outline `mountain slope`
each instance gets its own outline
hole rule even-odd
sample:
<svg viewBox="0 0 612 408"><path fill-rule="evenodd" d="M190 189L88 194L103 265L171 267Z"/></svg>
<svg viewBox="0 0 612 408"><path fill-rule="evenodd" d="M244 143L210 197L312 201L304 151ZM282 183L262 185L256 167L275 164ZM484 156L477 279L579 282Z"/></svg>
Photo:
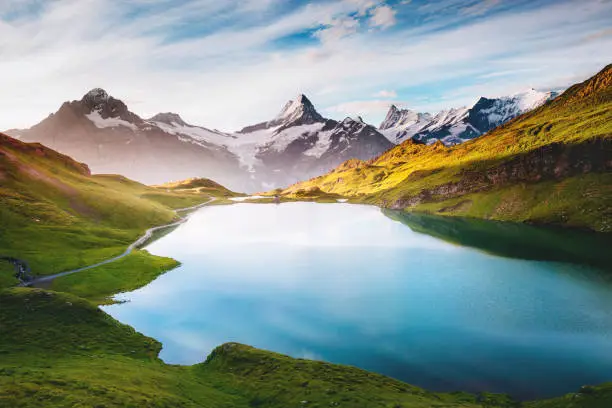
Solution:
<svg viewBox="0 0 612 408"><path fill-rule="evenodd" d="M0 231L0 256L9 256L27 261L35 275L44 275L88 265L121 253L147 228L172 221L177 216L171 208L186 207L207 201L209 193L170 191L148 187L120 176L105 175L91 176L87 166L42 145L35 143L24 143L0 133L0 217L2 224Z"/></svg>
<svg viewBox="0 0 612 408"><path fill-rule="evenodd" d="M438 140L449 146L458 144L481 135L520 115L532 110L555 98L558 94L554 92L541 92L531 89L527 91L510 96L492 99L482 97L471 109L464 108L445 110L433 116L428 113L417 113L408 109L400 110L394 105L391 106L387 116L380 126L381 132L395 143L400 143L411 138L414 140L429 144L433 143Z"/></svg>
<svg viewBox="0 0 612 408"><path fill-rule="evenodd" d="M439 143L427 146L408 140L371 161L341 166L328 174L290 187L283 194L290 196L301 190L319 188L324 192L344 195L358 201L374 203L387 207L412 209L450 215L464 215L494 219L551 223L591 228L601 231L612 230L612 97L612 64L589 80L573 86L556 99L499 127L480 138L449 148Z"/></svg>
<svg viewBox="0 0 612 408"><path fill-rule="evenodd" d="M94 173L120 174L143 183L152 184L198 176L203 176L216 179L237 189L245 187L246 173L239 168L238 158L221 145L209 142L203 138L191 137L187 131L182 133L169 131L167 122L173 119L182 127L194 132L209 133L222 139L227 136L186 124L182 119L165 114L157 115L150 120L144 120L129 110L123 102L114 98L101 89L93 89L80 100L64 103L56 113L29 129L8 131L7 134L28 142L38 142L88 164Z"/></svg>

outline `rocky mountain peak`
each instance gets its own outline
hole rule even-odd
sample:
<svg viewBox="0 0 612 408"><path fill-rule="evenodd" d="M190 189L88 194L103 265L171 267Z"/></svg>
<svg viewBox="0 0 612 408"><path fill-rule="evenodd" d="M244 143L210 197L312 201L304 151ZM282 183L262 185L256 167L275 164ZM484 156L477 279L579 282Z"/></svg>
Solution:
<svg viewBox="0 0 612 408"><path fill-rule="evenodd" d="M342 122L342 123L347 124L352 124L350 125L356 124L360 124L365 125L365 123L362 118L361 116L351 117L347 116Z"/></svg>
<svg viewBox="0 0 612 408"><path fill-rule="evenodd" d="M124 120L131 122L141 121L137 116L130 112L125 104L121 100L113 98L103 88L94 88L83 96L80 102L84 109L86 114L97 112L101 118L105 119L110 118L121 118Z"/></svg>
<svg viewBox="0 0 612 408"><path fill-rule="evenodd" d="M418 113L409 109L400 109L395 105L391 105L388 112L386 117L379 127L380 130L384 130L402 126L408 126L422 120L430 118L430 114L426 113Z"/></svg>
<svg viewBox="0 0 612 408"><path fill-rule="evenodd" d="M297 122L300 124L307 124L324 121L324 119L316 110L314 106L308 98L304 95L300 94L293 100L288 101L274 121L275 122L287 124Z"/></svg>
<svg viewBox="0 0 612 408"><path fill-rule="evenodd" d="M89 107L93 110L105 104L109 101L110 97L104 89L100 88L94 88L85 94L81 100L82 103Z"/></svg>
<svg viewBox="0 0 612 408"><path fill-rule="evenodd" d="M149 121L158 122L164 123L170 125L188 126L188 124L183 120L179 114L174 113L170 112L164 113L159 113L150 118Z"/></svg>
<svg viewBox="0 0 612 408"><path fill-rule="evenodd" d="M381 130L385 130L391 128L395 126L399 120L401 116L401 111L393 103L390 107L388 112L385 118L378 128Z"/></svg>

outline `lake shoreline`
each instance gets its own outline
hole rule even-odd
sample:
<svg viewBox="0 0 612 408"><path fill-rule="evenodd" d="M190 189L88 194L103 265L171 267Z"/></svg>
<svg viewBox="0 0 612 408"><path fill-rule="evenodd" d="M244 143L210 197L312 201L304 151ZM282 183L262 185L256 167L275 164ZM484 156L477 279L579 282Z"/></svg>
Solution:
<svg viewBox="0 0 612 408"><path fill-rule="evenodd" d="M269 214L273 214L279 211L283 211L281 208L285 206L282 204L279 206L271 206L267 208L271 211L273 211ZM360 206L363 209L367 208L376 209L377 213L379 210L379 208L365 204L366 205L350 206L359 209ZM241 203L239 204L235 204L230 207L232 207L236 209L241 209L239 208L246 206L244 205L249 203ZM214 229L210 232L211 236L215 236L215 239L219 239L219 235L217 231ZM184 264L184 268L186 263L188 267L189 261L185 262L185 259L171 255L172 256L176 259L178 259ZM263 348L264 348L281 351L281 352L285 352L283 350L278 348L272 347L266 347L265 344ZM164 276L163 276L159 279L164 279L166 283L169 278L165 274ZM191 280L188 275L183 275L183 278L186 279L191 282ZM305 204L310 204L308 203L295 203L297 207L298 206ZM217 244L222 246L227 244L225 244L222 240L222 242L218 242ZM176 271L174 272L179 273L183 274L185 270L180 270L182 271ZM226 206L217 206L213 207L210 208L217 208L224 207ZM137 326L137 330L142 331L143 329L142 328ZM201 244L201 239L197 239L194 241L200 242L200 246ZM187 226L183 226L182 231L189 227ZM181 362L174 361L170 361L173 363L179 363ZM326 208L331 208L333 207L323 206ZM372 213L372 211L370 210L366 210L370 213ZM407 228L404 226L399 226L402 228ZM344 210L345 210L350 207L345 207ZM154 337L159 338L159 337L154 335ZM257 343L255 343L260 346L262 345ZM507 224L505 223L500 223L505 225ZM155 251L153 251L153 253L158 253ZM166 256L169 253L165 253ZM248 342L249 341L242 341L244 342ZM255 206L253 208L257 207L259 206ZM292 206L287 206L290 207L294 207ZM247 206L245 207L249 207L251 206ZM249 342L250 343L252 344L252 342ZM216 343L219 344L219 342ZM498 224L497 222L496 225Z"/></svg>

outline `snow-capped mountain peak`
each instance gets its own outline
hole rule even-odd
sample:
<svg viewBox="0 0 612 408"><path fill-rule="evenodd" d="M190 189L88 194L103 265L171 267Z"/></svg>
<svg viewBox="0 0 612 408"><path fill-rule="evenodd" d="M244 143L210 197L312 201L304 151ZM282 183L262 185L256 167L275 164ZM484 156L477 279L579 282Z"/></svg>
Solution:
<svg viewBox="0 0 612 408"><path fill-rule="evenodd" d="M392 143L400 143L406 138L411 137L430 123L433 117L428 113L418 113L409 109L398 109L395 105L391 105L389 110L385 119L381 124L379 128L382 134L386 136Z"/></svg>
<svg viewBox="0 0 612 408"><path fill-rule="evenodd" d="M509 99L513 100L517 105L522 112L525 112L536 108L540 106L553 97L554 97L554 92L541 92L532 88L525 91L514 94Z"/></svg>
<svg viewBox="0 0 612 408"><path fill-rule="evenodd" d="M347 124L355 124L353 123L361 124L365 124L365 123L361 117L362 116L358 116L354 117L346 117L342 122L342 123Z"/></svg>
<svg viewBox="0 0 612 408"><path fill-rule="evenodd" d="M396 126L399 121L401 117L401 111L393 103L390 107L388 112L385 118L378 128L381 130L385 130Z"/></svg>
<svg viewBox="0 0 612 408"><path fill-rule="evenodd" d="M305 95L300 94L293 100L287 102L277 117L272 121L276 124L285 124L294 123L298 121L302 124L309 124L324 121L323 117L318 113L309 99Z"/></svg>
<svg viewBox="0 0 612 408"><path fill-rule="evenodd" d="M145 122L142 119L133 113L129 111L125 103L118 99L112 97L103 88L94 88L85 94L80 101L73 101L74 106L78 106L78 110L98 128L102 129L107 128L115 128L119 126L126 127L134 131ZM66 105L66 109L70 109Z"/></svg>
<svg viewBox="0 0 612 408"><path fill-rule="evenodd" d="M432 126L441 126L457 122L466 117L468 113L469 109L466 107L459 108L452 108L448 110L443 110L434 116L432 120Z"/></svg>
<svg viewBox="0 0 612 408"><path fill-rule="evenodd" d="M185 126L189 125L183 120L179 114L168 112L164 113L159 113L150 118L149 121L153 122L157 122L164 123L170 125Z"/></svg>
<svg viewBox="0 0 612 408"><path fill-rule="evenodd" d="M543 92L532 89L511 95L498 98L491 98L481 97L473 107L469 108L465 107L443 110L433 116L426 113L417 113L408 109L398 109L395 105L391 106L385 119L380 126L380 130L392 143L400 143L409 138L428 143L439 140L448 145L456 144L481 135L498 126L522 114L537 108L558 95L558 92Z"/></svg>
<svg viewBox="0 0 612 408"><path fill-rule="evenodd" d="M290 126L308 125L312 124L325 122L325 119L316 110L314 106L305 95L301 94L294 99L287 102L277 116L272 120L245 127L236 133L246 134L273 128L284 128Z"/></svg>
<svg viewBox="0 0 612 408"><path fill-rule="evenodd" d="M379 127L382 130L394 128L411 126L417 122L421 122L431 120L431 115L428 113L421 113L408 109L398 109L395 105L391 105L386 117Z"/></svg>
<svg viewBox="0 0 612 408"><path fill-rule="evenodd" d="M558 95L556 92L543 92L532 89L531 89L508 96L492 99L482 97L478 101L470 110L469 117L470 122L483 133L504 123L522 114L537 108Z"/></svg>
<svg viewBox="0 0 612 408"><path fill-rule="evenodd" d="M111 98L105 90L101 88L94 88L85 94L81 100L82 103L91 110L98 110L102 108Z"/></svg>
<svg viewBox="0 0 612 408"><path fill-rule="evenodd" d="M384 120L379 127L380 130L384 130L392 128L398 126L402 119L405 114L412 111L406 110L402 110L398 109L396 105L392 104L390 107L388 112Z"/></svg>

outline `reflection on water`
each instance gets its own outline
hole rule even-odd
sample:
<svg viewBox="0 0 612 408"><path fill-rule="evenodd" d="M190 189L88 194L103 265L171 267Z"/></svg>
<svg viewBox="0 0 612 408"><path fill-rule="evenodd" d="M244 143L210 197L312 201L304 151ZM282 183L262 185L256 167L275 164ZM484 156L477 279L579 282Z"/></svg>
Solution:
<svg viewBox="0 0 612 408"><path fill-rule="evenodd" d="M378 208L343 204L288 203L279 205L241 204L204 208L183 225L147 248L154 254L175 257L183 266L166 274L144 288L122 296L128 303L104 307L112 316L163 342L162 358L169 363L191 364L203 361L212 348L229 340L297 356L355 365L432 389L507 392L523 398L557 395L573 391L581 385L612 380L612 354L609 347L612 333L612 289L597 271L580 265L504 258L421 234L384 216Z"/></svg>
<svg viewBox="0 0 612 408"><path fill-rule="evenodd" d="M385 215L406 225L415 231L427 234L450 242L481 249L494 254L522 259L554 261L593 265L603 270L612 270L612 234L606 234L572 230L556 227L539 227L518 223L500 222L466 218L438 216L390 210L382 210Z"/></svg>

